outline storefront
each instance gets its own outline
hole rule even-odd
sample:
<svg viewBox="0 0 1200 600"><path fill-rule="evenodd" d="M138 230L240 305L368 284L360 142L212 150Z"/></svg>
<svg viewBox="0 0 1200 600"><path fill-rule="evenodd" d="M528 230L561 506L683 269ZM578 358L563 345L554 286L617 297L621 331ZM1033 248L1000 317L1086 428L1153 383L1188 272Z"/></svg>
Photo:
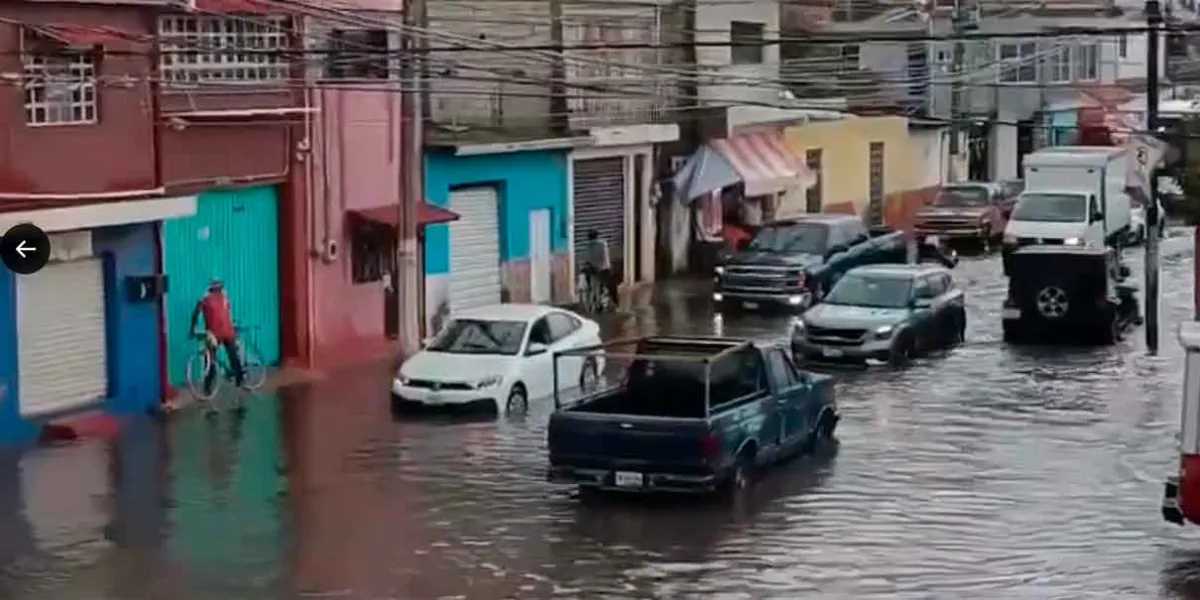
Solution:
<svg viewBox="0 0 1200 600"><path fill-rule="evenodd" d="M677 200L690 210L681 212L691 223L685 230L690 236L692 253L688 261L692 268L701 272L710 270L720 249L727 246L735 246L746 239L752 230L763 223L805 211L804 191L816 183L816 177L801 158L785 144L780 134L774 131L762 131L712 141L695 152L673 177ZM679 229L672 226L669 236Z"/></svg>
<svg viewBox="0 0 1200 600"><path fill-rule="evenodd" d="M575 273L586 252L589 231L595 231L608 243L614 270L625 284L655 280L655 211L653 207L653 176L657 144L673 142L679 138L678 126L673 124L596 128L590 131L594 143L572 151L570 181L571 185L573 266L571 272Z"/></svg>
<svg viewBox="0 0 1200 600"><path fill-rule="evenodd" d="M503 302L547 302L567 300L571 292L569 230L571 214L568 186L568 140L550 140L535 149L478 154L469 147L426 151L426 192L429 204L458 215L454 221L425 227L424 255L426 277L424 318L429 329L436 330L450 312Z"/></svg>
<svg viewBox="0 0 1200 600"><path fill-rule="evenodd" d="M170 279L170 289L165 302L168 372L170 385L178 387L186 385L186 365L196 346L191 334L191 317L196 303L203 297L210 282L215 279L221 280L231 301L234 320L243 330L244 339L255 346L266 365L276 364L280 358L280 288L279 195L276 186L259 186L206 192L199 196L196 213L190 217L165 223L162 232L164 271Z"/></svg>
<svg viewBox="0 0 1200 600"><path fill-rule="evenodd" d="M194 214L197 200L193 197L178 197L15 213L0 214L0 230L21 222L32 222L48 232L51 242L51 261L34 275L15 275L0 266L0 382L4 390L0 402L0 441L20 439L34 432L31 425L51 417L97 407L116 413L140 412L157 405L161 391L159 350L160 330L160 302L166 281L159 275L158 222Z"/></svg>

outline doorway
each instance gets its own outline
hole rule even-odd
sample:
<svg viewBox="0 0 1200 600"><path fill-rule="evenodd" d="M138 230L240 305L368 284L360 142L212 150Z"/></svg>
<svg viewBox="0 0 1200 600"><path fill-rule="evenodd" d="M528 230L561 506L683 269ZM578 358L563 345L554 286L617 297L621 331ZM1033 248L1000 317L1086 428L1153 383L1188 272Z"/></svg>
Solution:
<svg viewBox="0 0 1200 600"><path fill-rule="evenodd" d="M1034 121L1030 120L1022 120L1017 123L1016 158L1016 166L1017 176L1021 177L1023 173L1023 163L1025 156L1031 153L1035 150L1035 132L1037 127Z"/></svg>
<svg viewBox="0 0 1200 600"><path fill-rule="evenodd" d="M634 214L633 248L634 252L633 261L633 272L632 281L640 281L644 279L644 258L643 254L644 246L640 216L648 212L646 189L644 183L644 177L646 172L648 155L638 153L634 158L633 166Z"/></svg>

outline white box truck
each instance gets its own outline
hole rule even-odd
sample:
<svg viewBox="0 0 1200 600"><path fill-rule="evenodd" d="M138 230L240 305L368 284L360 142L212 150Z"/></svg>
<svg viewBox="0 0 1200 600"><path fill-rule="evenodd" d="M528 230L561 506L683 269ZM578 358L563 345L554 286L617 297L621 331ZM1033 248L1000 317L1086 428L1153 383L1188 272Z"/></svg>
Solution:
<svg viewBox="0 0 1200 600"><path fill-rule="evenodd" d="M1065 146L1049 148L1028 154L1024 159L1025 189L1018 199L1005 229L1004 242L1006 250L1025 245L1036 244L1080 245L1100 248L1121 243L1130 232L1132 217L1130 199L1125 190L1126 149L1122 148Z"/></svg>

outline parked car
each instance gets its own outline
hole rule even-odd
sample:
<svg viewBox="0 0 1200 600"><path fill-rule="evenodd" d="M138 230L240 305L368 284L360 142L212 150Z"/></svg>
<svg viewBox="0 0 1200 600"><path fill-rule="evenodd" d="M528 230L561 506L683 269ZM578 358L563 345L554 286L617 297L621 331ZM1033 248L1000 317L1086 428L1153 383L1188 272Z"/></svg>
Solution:
<svg viewBox="0 0 1200 600"><path fill-rule="evenodd" d="M1129 268L1121 264L1115 249L1078 246L1036 245L1016 249L1009 258L1009 289L1002 311L1004 341L1019 343L1067 344L1086 343L1105 345L1119 341L1127 330L1142 323L1135 287L1123 284L1130 274Z"/></svg>
<svg viewBox="0 0 1200 600"><path fill-rule="evenodd" d="M907 241L903 232L884 229L869 231L858 216L834 214L812 214L770 223L759 228L746 246L716 267L713 300L719 310L741 309L752 310L771 307L798 310L806 308L849 269L863 264L902 263L907 260Z"/></svg>
<svg viewBox="0 0 1200 600"><path fill-rule="evenodd" d="M527 409L529 398L550 397L555 387L554 353L575 348L593 346L601 342L598 323L572 312L549 306L522 304L500 304L454 313L440 332L425 343L422 350L406 360L398 370L391 389L393 410L436 407L461 409L476 408L522 412ZM566 382L586 389L595 385L604 368L603 355L589 355L586 360L564 360L559 363L557 376L560 386Z"/></svg>
<svg viewBox="0 0 1200 600"><path fill-rule="evenodd" d="M747 486L758 469L785 457L810 450L820 440L832 437L839 418L832 378L798 370L783 347L721 338L648 337L629 342L629 351L616 350L612 345L559 354L561 359L586 357L596 350L631 360L619 386L592 394L571 405L564 405L556 393L556 408L548 424L549 481L588 489L630 492L708 492L720 489L738 490Z"/></svg>
<svg viewBox="0 0 1200 600"><path fill-rule="evenodd" d="M964 340L966 325L965 297L945 268L928 265L876 265L855 268L845 275L821 302L806 312L792 324L791 341L794 357L807 360L880 360L900 365L921 354L936 349L956 346Z"/></svg>
<svg viewBox="0 0 1200 600"><path fill-rule="evenodd" d="M915 227L919 236L936 236L948 242L967 240L981 243L986 246L1000 239L1021 188L1020 180L1001 182L964 182L950 184L942 188L932 202L918 211Z"/></svg>

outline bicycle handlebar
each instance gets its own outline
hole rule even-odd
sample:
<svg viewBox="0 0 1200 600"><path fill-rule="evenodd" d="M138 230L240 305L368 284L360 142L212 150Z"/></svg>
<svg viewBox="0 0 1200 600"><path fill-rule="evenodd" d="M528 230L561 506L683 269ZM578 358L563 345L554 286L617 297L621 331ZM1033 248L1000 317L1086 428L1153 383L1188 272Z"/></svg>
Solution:
<svg viewBox="0 0 1200 600"><path fill-rule="evenodd" d="M235 326L235 332L240 333L251 331L256 331L260 329L260 326L254 325L250 326ZM209 334L208 332L192 332L191 338L198 341L207 339Z"/></svg>

